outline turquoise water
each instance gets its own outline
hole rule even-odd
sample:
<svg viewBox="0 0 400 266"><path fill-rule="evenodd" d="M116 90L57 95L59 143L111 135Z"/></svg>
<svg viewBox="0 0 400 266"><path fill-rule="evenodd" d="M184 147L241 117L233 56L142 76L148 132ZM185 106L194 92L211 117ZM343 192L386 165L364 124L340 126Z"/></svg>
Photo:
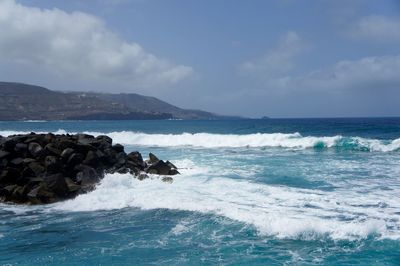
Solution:
<svg viewBox="0 0 400 266"><path fill-rule="evenodd" d="M0 204L0 264L15 265L42 264L99 264L103 265L118 264L195 265L201 264L258 265L400 265L400 118L380 119L291 119L220 121L164 121L0 122L0 136L23 132L88 132L92 134L108 134L117 142L125 145L127 151L138 150L144 154L152 151L161 158L168 159L181 168L181 175L175 177L172 184L164 183L155 176L145 181L139 181L127 175L114 174L106 176L96 190L73 200L44 206L23 206Z"/></svg>

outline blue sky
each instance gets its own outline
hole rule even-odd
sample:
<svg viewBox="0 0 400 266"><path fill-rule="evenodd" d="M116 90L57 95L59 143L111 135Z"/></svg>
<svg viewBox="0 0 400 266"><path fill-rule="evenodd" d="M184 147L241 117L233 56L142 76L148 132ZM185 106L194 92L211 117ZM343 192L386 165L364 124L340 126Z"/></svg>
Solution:
<svg viewBox="0 0 400 266"><path fill-rule="evenodd" d="M155 96L181 107L202 109L219 113L249 116L296 117L389 116L400 116L400 1L325 1L305 1L283 0L270 1L174 0L95 0L91 1L29 0L0 0L0 75L1 80L28 82L59 90L84 90L110 92L133 92Z"/></svg>

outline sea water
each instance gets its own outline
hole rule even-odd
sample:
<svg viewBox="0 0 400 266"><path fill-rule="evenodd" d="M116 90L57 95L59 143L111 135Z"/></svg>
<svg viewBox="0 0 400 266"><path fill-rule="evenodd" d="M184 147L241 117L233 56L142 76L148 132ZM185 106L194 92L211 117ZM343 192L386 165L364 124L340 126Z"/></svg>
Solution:
<svg viewBox="0 0 400 266"><path fill-rule="evenodd" d="M35 132L107 134L117 143L123 144L127 152L138 150L144 155L153 152L162 159L168 159L179 167L180 175L175 176L172 184L162 182L158 176L140 181L127 174L107 175L94 191L68 201L42 206L21 206L10 204L0 204L0 264L12 265L49 264L93 265L130 264L184 265L213 264L226 265L400 265L400 119L393 118L367 119L288 119L209 121L66 121L0 122L0 135Z"/></svg>

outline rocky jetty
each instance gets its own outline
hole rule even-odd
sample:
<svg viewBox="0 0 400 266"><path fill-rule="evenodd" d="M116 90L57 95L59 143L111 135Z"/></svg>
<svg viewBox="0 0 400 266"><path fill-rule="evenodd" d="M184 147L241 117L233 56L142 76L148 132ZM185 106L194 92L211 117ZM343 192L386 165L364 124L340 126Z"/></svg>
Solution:
<svg viewBox="0 0 400 266"><path fill-rule="evenodd" d="M144 161L141 154L137 151L127 154L122 145L118 144L113 145L111 138L103 135L95 137L88 134L64 135L30 133L23 135L15 135L7 137L0 137L0 201L27 204L37 204L50 203L73 198L80 194L89 192L94 189L96 184L108 173L130 173L135 178L142 180L148 177L147 173L162 175L162 180L166 182L172 182L172 175L179 174L177 167L168 161L159 160L154 154L149 153L149 159Z"/></svg>

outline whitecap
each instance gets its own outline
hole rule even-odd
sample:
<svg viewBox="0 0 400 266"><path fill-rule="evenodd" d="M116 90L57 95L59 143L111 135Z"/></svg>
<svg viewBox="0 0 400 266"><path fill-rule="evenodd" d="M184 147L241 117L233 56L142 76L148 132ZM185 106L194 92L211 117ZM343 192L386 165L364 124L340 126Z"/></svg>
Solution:
<svg viewBox="0 0 400 266"><path fill-rule="evenodd" d="M380 191L361 194L355 189L338 188L334 191L323 191L271 185L257 183L246 180L236 180L224 177L210 176L213 171L209 169L204 170L194 169L190 164L189 171L182 170L182 175L175 177L173 184L167 184L157 179L149 179L142 181L133 178L129 175L115 174L106 176L96 190L90 193L79 196L75 199L53 205L52 210L71 212L82 211L93 211L117 209L132 207L148 210L161 208L205 213L209 213L254 226L260 234L272 236L279 238L292 238L313 239L321 237L329 237L333 239L355 239L364 238L374 235L384 238L400 239L400 214L394 211L400 209L400 204L397 199L398 191L385 191L384 195ZM176 233L181 233L188 229L182 224L175 228ZM379 202L385 202L387 208L380 208ZM179 167L189 166L177 161ZM308 208L309 204L318 208Z"/></svg>
<svg viewBox="0 0 400 266"><path fill-rule="evenodd" d="M86 131L82 133L96 135L107 135L113 138L114 142L126 145L135 145L159 147L180 147L185 146L203 148L220 148L224 147L231 148L241 148L274 147L292 149L325 148L332 148L367 151L382 152L388 152L400 150L400 138L392 140L384 140L370 139L358 137L344 137L339 135L318 137L314 136L303 136L299 133L258 133L241 135L233 134L190 133L174 134L150 134L146 133L129 131L109 132L92 132ZM24 134L30 132L18 131L5 131L0 131L0 135L7 136L17 134ZM60 129L52 133L61 134L66 134L67 131ZM67 132L73 134L78 132ZM41 134L47 132L37 132Z"/></svg>

